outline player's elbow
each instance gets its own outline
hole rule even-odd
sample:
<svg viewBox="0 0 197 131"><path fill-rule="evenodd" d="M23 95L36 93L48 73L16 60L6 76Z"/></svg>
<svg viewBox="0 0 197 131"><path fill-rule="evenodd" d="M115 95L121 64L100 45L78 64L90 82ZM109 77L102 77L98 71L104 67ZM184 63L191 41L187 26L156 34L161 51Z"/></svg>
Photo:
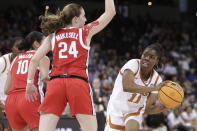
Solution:
<svg viewBox="0 0 197 131"><path fill-rule="evenodd" d="M115 10L111 10L110 15L112 19L116 14L116 11Z"/></svg>
<svg viewBox="0 0 197 131"><path fill-rule="evenodd" d="M35 63L39 61L34 57L33 56L30 62L31 63Z"/></svg>
<svg viewBox="0 0 197 131"><path fill-rule="evenodd" d="M47 83L51 80L50 79L48 75L46 77L45 75L42 79L42 82Z"/></svg>
<svg viewBox="0 0 197 131"><path fill-rule="evenodd" d="M111 11L106 11L105 14L107 17L107 18L114 19L112 18L116 15L116 11L114 10L109 10Z"/></svg>
<svg viewBox="0 0 197 131"><path fill-rule="evenodd" d="M125 84L123 84L123 91L126 92L133 92L133 90L129 85Z"/></svg>
<svg viewBox="0 0 197 131"><path fill-rule="evenodd" d="M123 91L126 92L128 91L127 87L123 86Z"/></svg>
<svg viewBox="0 0 197 131"><path fill-rule="evenodd" d="M123 89L124 92L128 92L129 87L128 86L128 85L124 79L123 79L122 83Z"/></svg>
<svg viewBox="0 0 197 131"><path fill-rule="evenodd" d="M113 18L116 14L116 10L115 9L111 11L111 15Z"/></svg>
<svg viewBox="0 0 197 131"><path fill-rule="evenodd" d="M126 92L136 93L136 89L133 87L135 87L130 81L126 80L123 79L122 86L123 84L123 91Z"/></svg>

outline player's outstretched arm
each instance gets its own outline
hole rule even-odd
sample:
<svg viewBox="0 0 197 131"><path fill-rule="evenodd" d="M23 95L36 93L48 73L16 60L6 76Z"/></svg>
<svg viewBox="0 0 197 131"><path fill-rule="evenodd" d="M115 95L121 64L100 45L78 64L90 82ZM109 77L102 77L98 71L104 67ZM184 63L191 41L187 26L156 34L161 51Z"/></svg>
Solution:
<svg viewBox="0 0 197 131"><path fill-rule="evenodd" d="M97 23L94 27L94 24L91 29L90 28L88 36L87 38L91 39L92 36L99 32L106 27L115 15L116 13L115 9L114 0L105 0L105 11L97 20L98 25Z"/></svg>

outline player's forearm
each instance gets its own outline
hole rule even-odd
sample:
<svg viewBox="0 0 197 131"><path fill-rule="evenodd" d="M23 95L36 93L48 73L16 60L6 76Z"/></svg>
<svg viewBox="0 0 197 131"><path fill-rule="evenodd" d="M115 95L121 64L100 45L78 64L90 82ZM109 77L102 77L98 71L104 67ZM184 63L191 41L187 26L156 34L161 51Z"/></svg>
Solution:
<svg viewBox="0 0 197 131"><path fill-rule="evenodd" d="M38 61L32 58L32 61L31 59L28 71L28 80L34 80L34 76L36 71L36 69L39 63Z"/></svg>
<svg viewBox="0 0 197 131"><path fill-rule="evenodd" d="M125 92L138 93L149 93L153 91L157 91L156 90L154 87L150 87L140 86L134 83L130 84L129 83L127 84L123 84L123 88Z"/></svg>
<svg viewBox="0 0 197 131"><path fill-rule="evenodd" d="M155 87L149 87L143 86L136 84L134 80L135 80L135 78L134 73L130 70L125 70L123 74L122 82L123 86L123 90L126 92L137 93L148 93L153 91L157 91L157 88Z"/></svg>
<svg viewBox="0 0 197 131"><path fill-rule="evenodd" d="M48 73L49 75L49 70L50 62L49 58L46 56L40 60L39 67L40 72L42 81L44 82L48 82L50 79Z"/></svg>
<svg viewBox="0 0 197 131"><path fill-rule="evenodd" d="M115 9L114 0L105 0L105 13L111 16L114 16L116 13Z"/></svg>
<svg viewBox="0 0 197 131"><path fill-rule="evenodd" d="M166 108L162 106L156 106L155 105L148 107L145 111L146 114L158 114L166 110L168 108Z"/></svg>

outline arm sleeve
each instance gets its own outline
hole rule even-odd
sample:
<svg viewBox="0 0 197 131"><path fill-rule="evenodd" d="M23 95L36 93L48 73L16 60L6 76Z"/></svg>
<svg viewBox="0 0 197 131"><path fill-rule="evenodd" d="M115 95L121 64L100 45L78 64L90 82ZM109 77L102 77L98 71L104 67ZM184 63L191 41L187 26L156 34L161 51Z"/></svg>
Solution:
<svg viewBox="0 0 197 131"><path fill-rule="evenodd" d="M134 74L135 73L137 72L139 67L138 68L139 65L137 60L135 59L133 59L129 61L121 68L121 73L122 73L127 69L131 70Z"/></svg>

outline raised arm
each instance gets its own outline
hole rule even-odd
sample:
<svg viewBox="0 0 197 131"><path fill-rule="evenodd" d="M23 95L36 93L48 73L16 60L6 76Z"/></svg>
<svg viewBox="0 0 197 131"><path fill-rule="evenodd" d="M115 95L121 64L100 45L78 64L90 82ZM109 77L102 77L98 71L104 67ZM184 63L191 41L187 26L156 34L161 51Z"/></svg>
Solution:
<svg viewBox="0 0 197 131"><path fill-rule="evenodd" d="M98 18L96 22L98 23L94 25L96 26L92 25L89 25L93 27L89 30L89 33L87 37L87 39L91 39L92 37L93 36L97 33L99 32L106 27L115 15L116 13L115 9L114 0L105 0L105 12Z"/></svg>

